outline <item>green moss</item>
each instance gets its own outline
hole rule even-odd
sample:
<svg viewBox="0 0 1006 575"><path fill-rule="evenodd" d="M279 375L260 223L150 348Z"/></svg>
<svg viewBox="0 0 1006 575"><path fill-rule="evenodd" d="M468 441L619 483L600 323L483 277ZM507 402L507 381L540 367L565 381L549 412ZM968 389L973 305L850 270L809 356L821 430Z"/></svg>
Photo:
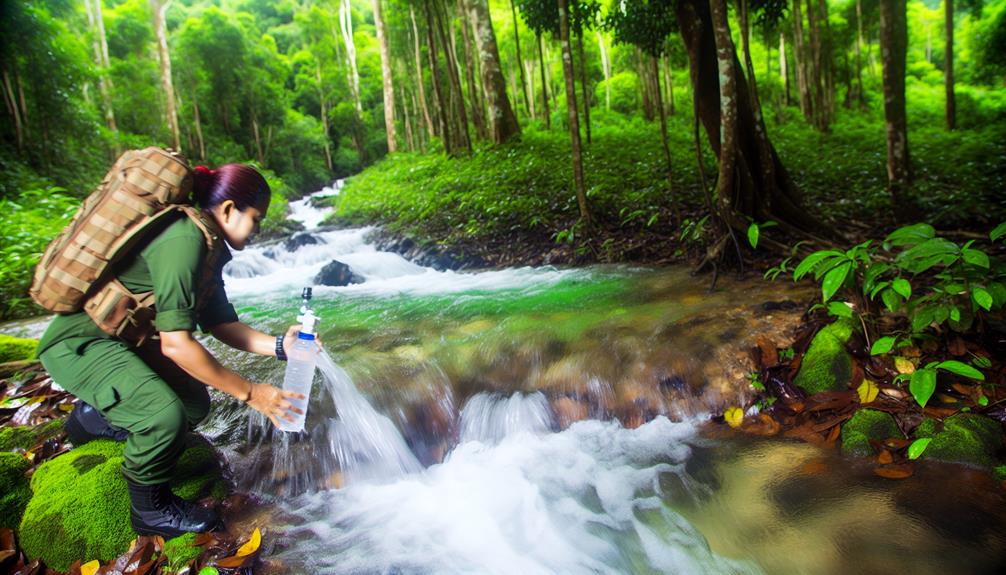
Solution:
<svg viewBox="0 0 1006 575"><path fill-rule="evenodd" d="M850 385L852 374L852 360L845 348L845 345L852 333L854 324L851 319L840 319L823 328L817 333L802 360L800 370L793 382L811 394L823 391L845 389Z"/></svg>
<svg viewBox="0 0 1006 575"><path fill-rule="evenodd" d="M19 525L24 511L31 496L28 479L24 475L31 465L23 455L15 453L0 453L0 527L15 528Z"/></svg>
<svg viewBox="0 0 1006 575"><path fill-rule="evenodd" d="M1002 446L1002 429L999 423L989 418L974 414L958 414L945 420L942 431L935 433L923 456L930 459L988 468L992 468L997 460L997 453Z"/></svg>
<svg viewBox="0 0 1006 575"><path fill-rule="evenodd" d="M938 421L932 418L927 417L923 421L915 430L915 436L918 438L931 438L935 436L938 431Z"/></svg>
<svg viewBox="0 0 1006 575"><path fill-rule="evenodd" d="M94 559L109 560L123 553L136 536L130 526L127 485L121 475L123 443L101 440L90 442L39 466L31 480L32 495L20 526L22 548L32 558L41 558L51 567L64 571L76 559L89 560ZM172 488L178 495L188 499L226 492L216 452L200 436L190 436L193 445L180 458Z"/></svg>
<svg viewBox="0 0 1006 575"><path fill-rule="evenodd" d="M37 426L18 426L4 427L0 432L0 451L10 451L17 448L28 449L47 439L54 437L62 433L62 420L57 419Z"/></svg>
<svg viewBox="0 0 1006 575"><path fill-rule="evenodd" d="M202 552L204 548L194 545L197 534L190 533L185 535L168 540L165 544L163 552L168 561L167 570L168 573L176 573L186 566L193 560L197 558Z"/></svg>
<svg viewBox="0 0 1006 575"><path fill-rule="evenodd" d="M8 335L0 334L0 363L33 359L38 344L38 340L13 337Z"/></svg>
<svg viewBox="0 0 1006 575"><path fill-rule="evenodd" d="M855 456L868 456L872 454L873 450L869 443L869 439L880 440L900 435L900 431L893 417L887 413L871 409L861 409L843 426L841 434L842 451L847 454Z"/></svg>

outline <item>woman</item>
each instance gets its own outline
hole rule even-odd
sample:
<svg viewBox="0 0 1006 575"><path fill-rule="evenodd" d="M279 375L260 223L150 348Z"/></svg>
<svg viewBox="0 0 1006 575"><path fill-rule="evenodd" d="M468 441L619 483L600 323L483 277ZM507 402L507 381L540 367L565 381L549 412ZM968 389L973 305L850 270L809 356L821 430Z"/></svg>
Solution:
<svg viewBox="0 0 1006 575"><path fill-rule="evenodd" d="M102 331L84 311L53 318L39 344L39 359L56 382L81 400L65 425L74 444L100 437L126 438L122 471L129 488L132 527L139 534L169 537L221 528L219 517L213 511L182 500L172 493L169 485L177 460L185 449L185 434L207 416L211 404L206 385L242 400L277 424L280 417L290 418L290 398L303 398L266 384L253 383L221 365L192 335L197 326L231 347L285 360L284 347L295 342L298 326L291 327L284 336L269 336L240 322L225 293L221 274L223 266L231 257L228 248L218 241L211 275L211 289L199 289L208 250L204 233L192 219L179 212L179 217L148 238L115 268L115 278L133 293L154 292L156 312L153 327L159 335L136 347ZM242 250L268 211L271 191L263 176L250 166L229 163L216 170L196 167L193 188L203 223L235 250Z"/></svg>

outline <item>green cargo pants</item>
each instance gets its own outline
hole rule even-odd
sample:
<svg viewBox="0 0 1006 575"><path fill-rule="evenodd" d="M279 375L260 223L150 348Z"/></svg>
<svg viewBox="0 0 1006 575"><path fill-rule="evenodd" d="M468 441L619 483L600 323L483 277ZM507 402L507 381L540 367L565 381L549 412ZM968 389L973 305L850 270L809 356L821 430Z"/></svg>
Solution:
<svg viewBox="0 0 1006 575"><path fill-rule="evenodd" d="M134 482L147 485L163 483L171 479L175 465L185 448L185 433L208 415L210 406L209 394L204 384L193 378L161 353L159 340L152 340L140 348L132 348L117 340L88 337L76 337L63 340L43 352L40 360L55 382L71 393L100 411L111 424L129 431L124 454L123 473Z"/></svg>

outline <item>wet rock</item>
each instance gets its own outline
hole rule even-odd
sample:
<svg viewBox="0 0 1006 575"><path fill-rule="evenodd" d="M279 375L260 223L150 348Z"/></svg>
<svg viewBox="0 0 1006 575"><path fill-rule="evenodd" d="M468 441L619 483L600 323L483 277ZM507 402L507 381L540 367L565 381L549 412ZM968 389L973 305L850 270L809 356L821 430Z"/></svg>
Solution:
<svg viewBox="0 0 1006 575"><path fill-rule="evenodd" d="M22 547L29 557L41 559L49 566L59 570L67 570L73 561L83 558L107 561L125 552L136 535L130 527L128 490L120 470L123 460L124 443L97 439L38 466L30 481L32 496L20 525ZM172 485L173 491L183 499L194 500L210 495L222 499L228 491L219 462L222 458L202 436L191 435L190 446L179 459Z"/></svg>
<svg viewBox="0 0 1006 575"><path fill-rule="evenodd" d="M790 300L783 300L781 301L768 301L756 306L756 312L760 314L765 314L780 311L791 311L797 308L798 304Z"/></svg>
<svg viewBox="0 0 1006 575"><path fill-rule="evenodd" d="M284 247L290 251L294 251L304 246L324 243L320 239L309 233L296 233L284 242Z"/></svg>
<svg viewBox="0 0 1006 575"><path fill-rule="evenodd" d="M402 237L393 235L384 230L377 230L366 239L375 244L379 250L396 253L408 260L419 265L433 268L439 271L454 270L477 267L485 267L486 263L482 258L474 255L462 253L455 253L433 243L425 244L420 244L410 238Z"/></svg>
<svg viewBox="0 0 1006 575"><path fill-rule="evenodd" d="M364 279L353 272L349 266L337 260L334 260L322 268L314 280L315 285L338 286L346 286L346 285L363 283Z"/></svg>
<svg viewBox="0 0 1006 575"><path fill-rule="evenodd" d="M841 443L843 452L850 455L863 457L873 455L873 450L869 443L869 439L880 440L900 435L900 431L893 417L887 413L872 409L860 409L848 422L843 425L841 433Z"/></svg>
<svg viewBox="0 0 1006 575"><path fill-rule="evenodd" d="M853 321L846 319L840 319L821 329L815 336L803 358L799 372L794 380L794 384L812 394L824 391L836 391L848 388L852 375L852 360L845 347L853 332Z"/></svg>
<svg viewBox="0 0 1006 575"><path fill-rule="evenodd" d="M980 415L963 413L944 419L942 431L934 419L926 419L916 430L916 437L931 437L932 440L923 454L924 458L979 467L991 468L996 464L997 455L1003 444L1003 437L1001 425L992 419Z"/></svg>

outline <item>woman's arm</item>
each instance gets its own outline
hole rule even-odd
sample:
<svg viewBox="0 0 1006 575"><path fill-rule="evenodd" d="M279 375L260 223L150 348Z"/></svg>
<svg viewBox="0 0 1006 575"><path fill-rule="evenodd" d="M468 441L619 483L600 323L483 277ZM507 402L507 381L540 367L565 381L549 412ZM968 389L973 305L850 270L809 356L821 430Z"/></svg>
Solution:
<svg viewBox="0 0 1006 575"><path fill-rule="evenodd" d="M237 321L218 324L209 329L210 333L218 340L233 348L262 355L275 357L276 336L263 333L241 322Z"/></svg>
<svg viewBox="0 0 1006 575"><path fill-rule="evenodd" d="M299 414L300 410L292 406L287 398L303 398L303 395L285 391L267 384L255 384L221 365L192 335L189 331L160 332L162 353L190 375L203 383L246 402L278 425L278 417L292 421L287 411L292 409ZM276 338L270 338L274 344Z"/></svg>

